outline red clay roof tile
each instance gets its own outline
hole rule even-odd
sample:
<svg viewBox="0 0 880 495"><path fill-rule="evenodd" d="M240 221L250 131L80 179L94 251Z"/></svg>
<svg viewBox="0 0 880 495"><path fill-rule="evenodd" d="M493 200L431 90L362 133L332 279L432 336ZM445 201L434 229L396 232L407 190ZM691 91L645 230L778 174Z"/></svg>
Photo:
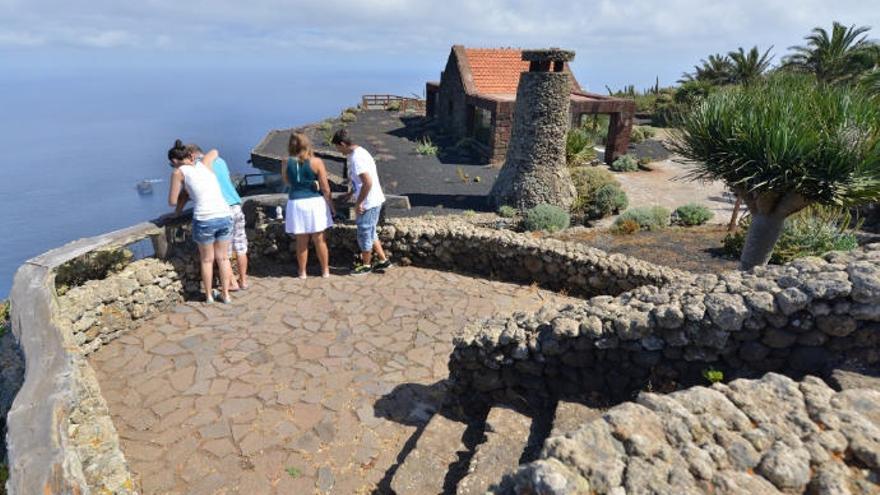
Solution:
<svg viewBox="0 0 880 495"><path fill-rule="evenodd" d="M465 48L466 57L472 73L477 92L485 94L516 94L520 73L528 71L529 62L522 60L522 51L518 49L499 49Z"/></svg>

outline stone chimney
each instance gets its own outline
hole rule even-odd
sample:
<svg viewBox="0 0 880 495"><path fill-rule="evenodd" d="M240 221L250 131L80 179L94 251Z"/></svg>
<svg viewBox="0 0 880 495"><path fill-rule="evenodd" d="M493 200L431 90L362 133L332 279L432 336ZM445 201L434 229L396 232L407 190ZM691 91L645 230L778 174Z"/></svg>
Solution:
<svg viewBox="0 0 880 495"><path fill-rule="evenodd" d="M570 112L571 79L569 73L564 70L566 62L573 60L575 52L554 48L537 50L523 50L522 59L530 63L529 71L521 74L518 86L510 143L505 162L488 198L494 206L509 205L522 210L544 203L553 204L568 211L577 195L565 161L566 134L569 128Z"/></svg>

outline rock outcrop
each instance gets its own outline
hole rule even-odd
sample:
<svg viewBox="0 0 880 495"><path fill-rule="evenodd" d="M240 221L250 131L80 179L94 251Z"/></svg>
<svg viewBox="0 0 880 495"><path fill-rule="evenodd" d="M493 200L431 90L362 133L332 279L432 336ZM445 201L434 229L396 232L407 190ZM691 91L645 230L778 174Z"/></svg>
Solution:
<svg viewBox="0 0 880 495"><path fill-rule="evenodd" d="M713 493L718 495L800 493L848 495L878 492L877 477L880 471L880 391L859 389L836 392L816 377L808 377L799 383L773 372L758 380L741 380L662 395L643 392L635 402L624 403L607 411L602 417L564 435L548 438L540 459L520 468L508 493L548 495L650 493L700 494Z"/></svg>

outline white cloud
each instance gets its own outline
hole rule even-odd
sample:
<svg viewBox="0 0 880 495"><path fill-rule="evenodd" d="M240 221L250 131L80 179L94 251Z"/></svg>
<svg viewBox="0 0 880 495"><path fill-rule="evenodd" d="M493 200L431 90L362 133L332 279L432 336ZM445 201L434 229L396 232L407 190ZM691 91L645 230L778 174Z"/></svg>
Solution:
<svg viewBox="0 0 880 495"><path fill-rule="evenodd" d="M110 31L103 31L84 35L74 42L78 42L86 46L101 48L111 48L125 46L130 46L139 44L135 37L123 30L112 30Z"/></svg>
<svg viewBox="0 0 880 495"><path fill-rule="evenodd" d="M743 47L775 45L777 56L801 40L815 26L829 26L833 19L849 24L876 26L875 35L880 38L880 8L861 0L582 0L444 0L440 2L424 0L250 0L143 0L135 3L109 0L0 0L0 48L15 49L39 46L78 46L96 50L129 49L162 50L172 53L218 53L248 57L252 54L299 49L318 59L349 54L381 60L438 60L438 68L450 45L539 47L560 46L578 51L575 69L593 72L643 69L651 78L658 73L671 82L705 55Z"/></svg>
<svg viewBox="0 0 880 495"><path fill-rule="evenodd" d="M47 39L33 32L9 31L0 29L0 46L6 45L11 46L28 47L41 46L47 43Z"/></svg>

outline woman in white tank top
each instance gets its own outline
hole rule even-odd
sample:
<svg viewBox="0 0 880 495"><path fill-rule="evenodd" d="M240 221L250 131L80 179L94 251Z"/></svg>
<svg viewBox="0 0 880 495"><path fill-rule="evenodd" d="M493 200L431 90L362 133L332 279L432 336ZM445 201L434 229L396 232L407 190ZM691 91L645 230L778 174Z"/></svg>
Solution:
<svg viewBox="0 0 880 495"><path fill-rule="evenodd" d="M184 187L194 203L192 231L194 240L198 245L200 258L202 281L207 303L214 302L214 295L212 290L213 274L213 266L215 259L219 267L223 302L230 302L229 290L232 272L228 256L228 249L232 234L232 222L231 211L224 198L218 181L211 168L218 155L217 150L211 150L200 160L196 161L190 149L178 139L168 153L169 162L173 168L169 196L169 204L181 210L185 200L181 193Z"/></svg>

